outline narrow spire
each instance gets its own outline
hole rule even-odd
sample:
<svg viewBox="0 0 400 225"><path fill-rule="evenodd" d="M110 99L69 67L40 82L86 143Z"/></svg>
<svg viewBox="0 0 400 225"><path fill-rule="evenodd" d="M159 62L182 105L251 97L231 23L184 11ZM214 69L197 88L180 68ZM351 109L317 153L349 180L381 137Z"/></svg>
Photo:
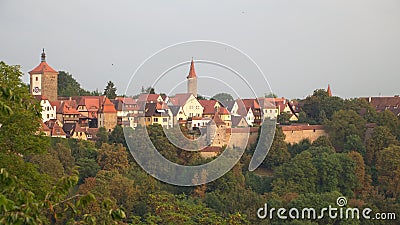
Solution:
<svg viewBox="0 0 400 225"><path fill-rule="evenodd" d="M41 62L45 62L46 61L45 58L46 58L45 49L43 48L41 56Z"/></svg>
<svg viewBox="0 0 400 225"><path fill-rule="evenodd" d="M329 97L333 96L332 95L331 89L329 83L328 85L327 92Z"/></svg>
<svg viewBox="0 0 400 225"><path fill-rule="evenodd" d="M197 77L195 70L193 56L192 58L190 68L189 75L187 76L188 80L189 78L193 78Z"/></svg>

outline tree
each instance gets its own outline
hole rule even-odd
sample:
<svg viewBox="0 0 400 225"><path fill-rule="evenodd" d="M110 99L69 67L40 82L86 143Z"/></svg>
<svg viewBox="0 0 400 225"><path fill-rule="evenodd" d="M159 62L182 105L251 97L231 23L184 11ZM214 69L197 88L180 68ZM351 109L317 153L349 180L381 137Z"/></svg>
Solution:
<svg viewBox="0 0 400 225"><path fill-rule="evenodd" d="M350 152L355 151L359 153L363 156L365 156L366 152L365 146L361 138L357 135L350 135L346 137L346 141L344 144L344 152Z"/></svg>
<svg viewBox="0 0 400 225"><path fill-rule="evenodd" d="M111 145L104 143L106 144L103 144L98 155L98 159L97 160L99 165L103 170L107 170L112 171L114 170L120 173L125 173L129 167L128 154L126 150L122 145L122 144Z"/></svg>
<svg viewBox="0 0 400 225"><path fill-rule="evenodd" d="M285 141L285 135L280 127L278 126L275 131L274 139L270 149L266 158L263 163L263 167L264 166L268 168L274 168L281 165L286 162L290 160L290 154L288 150L288 147Z"/></svg>
<svg viewBox="0 0 400 225"><path fill-rule="evenodd" d="M277 94L273 93L269 92L271 93L265 93L264 96L266 98L277 98Z"/></svg>
<svg viewBox="0 0 400 225"><path fill-rule="evenodd" d="M96 135L97 137L96 143L96 147L99 148L101 147L103 143L108 143L109 139L109 134L106 128L102 127L100 127Z"/></svg>
<svg viewBox="0 0 400 225"><path fill-rule="evenodd" d="M125 140L123 128L119 125L118 124L110 134L108 138L108 142L111 144L116 144L120 143L121 144L125 147L127 147L126 141Z"/></svg>
<svg viewBox="0 0 400 225"><path fill-rule="evenodd" d="M365 165L363 157L360 153L355 151L352 151L348 153L348 155L355 163L356 168L355 169L355 175L357 178L356 186L354 192L356 196L354 197L365 197L371 190L371 176L365 172Z"/></svg>
<svg viewBox="0 0 400 225"><path fill-rule="evenodd" d="M44 152L48 144L48 140L38 135L33 135L39 130L41 118L41 107L38 101L30 94L26 85L22 82L21 78L23 74L20 70L20 66L10 66L0 61L0 90L3 90L3 94L0 95L0 100L2 107L0 115L0 149L5 152L8 151L13 153L28 154L34 152ZM5 91L7 94L3 95Z"/></svg>
<svg viewBox="0 0 400 225"><path fill-rule="evenodd" d="M63 71L59 71L58 80L58 96L63 96L67 97L74 96L79 96L90 95L90 92L83 89L77 81L73 77L70 73Z"/></svg>
<svg viewBox="0 0 400 225"><path fill-rule="evenodd" d="M235 99L228 93L219 93L215 95L210 99L212 99L216 100L220 102L232 101Z"/></svg>
<svg viewBox="0 0 400 225"><path fill-rule="evenodd" d="M364 137L366 121L362 118L359 114L352 110L340 110L335 112L333 116L331 121L327 121L325 124L328 130L330 137L331 141L335 148L339 151L343 150L344 144L346 141L346 137L353 135L357 135L360 137Z"/></svg>
<svg viewBox="0 0 400 225"><path fill-rule="evenodd" d="M377 158L377 166L379 186L378 185L379 190L383 192L387 195L396 198L400 195L400 146L392 145L378 153Z"/></svg>
<svg viewBox="0 0 400 225"><path fill-rule="evenodd" d="M116 92L117 90L113 82L112 81L108 81L106 88L105 87L103 95L107 96L110 99L115 99L117 96Z"/></svg>
<svg viewBox="0 0 400 225"><path fill-rule="evenodd" d="M366 144L366 160L368 165L373 165L376 161L376 159L377 153L385 148L389 147L390 145L394 144L394 145L398 143L395 136L391 134L389 129L383 126L379 126L374 128L373 132L370 138L367 139Z"/></svg>
<svg viewBox="0 0 400 225"><path fill-rule="evenodd" d="M329 96L325 89L318 89L314 91L313 95L309 96L303 101L303 105L302 109L306 114L308 118L317 122L320 123L324 122L324 117L327 119L331 119L334 113L339 110L343 108L343 100L336 96Z"/></svg>

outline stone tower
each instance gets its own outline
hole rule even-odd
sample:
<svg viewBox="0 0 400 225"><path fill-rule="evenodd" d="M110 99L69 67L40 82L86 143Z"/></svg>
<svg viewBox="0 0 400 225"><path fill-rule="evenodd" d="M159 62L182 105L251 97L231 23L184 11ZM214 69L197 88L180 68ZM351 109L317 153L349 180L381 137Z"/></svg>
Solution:
<svg viewBox="0 0 400 225"><path fill-rule="evenodd" d="M193 94L197 99L197 76L195 71L193 57L191 62L189 74L187 77L187 92Z"/></svg>
<svg viewBox="0 0 400 225"><path fill-rule="evenodd" d="M49 66L46 62L46 55L43 48L41 56L41 63L35 68L29 72L30 76L30 91L33 96L39 95L47 97L51 101L57 100L57 94L58 76L58 72Z"/></svg>

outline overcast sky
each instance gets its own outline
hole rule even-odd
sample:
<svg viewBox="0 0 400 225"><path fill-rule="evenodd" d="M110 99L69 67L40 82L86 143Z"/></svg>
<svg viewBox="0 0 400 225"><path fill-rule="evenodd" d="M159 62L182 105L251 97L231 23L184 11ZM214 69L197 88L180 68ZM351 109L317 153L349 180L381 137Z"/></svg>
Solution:
<svg viewBox="0 0 400 225"><path fill-rule="evenodd" d="M83 88L91 90L104 88L108 80L114 81L120 94L125 91L129 79L135 70L144 60L157 51L172 44L192 40L212 40L229 44L248 54L259 66L265 74L274 92L288 98L302 98L312 93L314 89L325 88L330 84L334 95L347 98L361 96L392 96L400 93L400 0L314 0L292 1L283 0L265 1L178 1L174 0L164 1L106 1L98 0L94 1L14 0L0 0L0 59L9 64L20 64L25 74L39 64L41 49L46 48L47 61L54 69L68 71L80 82ZM199 76L206 76L213 73L212 69L198 64L196 68ZM201 58L200 53L195 50L181 55L186 60ZM155 79L146 77L134 81L145 86L151 85ZM188 65L182 71L183 80L187 74ZM28 82L28 74L23 79Z"/></svg>

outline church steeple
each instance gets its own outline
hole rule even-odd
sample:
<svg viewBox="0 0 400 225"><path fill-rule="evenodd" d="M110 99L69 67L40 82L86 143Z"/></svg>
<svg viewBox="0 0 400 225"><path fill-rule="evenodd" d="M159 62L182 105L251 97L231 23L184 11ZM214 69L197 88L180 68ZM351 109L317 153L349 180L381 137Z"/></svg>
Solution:
<svg viewBox="0 0 400 225"><path fill-rule="evenodd" d="M328 85L327 92L329 97L333 96L332 95L331 89L329 83Z"/></svg>
<svg viewBox="0 0 400 225"><path fill-rule="evenodd" d="M195 70L193 57L192 56L191 66L190 64L190 69L189 73L187 77L189 80L189 78L193 78L197 77Z"/></svg>
<svg viewBox="0 0 400 225"><path fill-rule="evenodd" d="M189 73L187 77L187 92L193 94L197 99L197 76L195 70L193 57L191 61Z"/></svg>

